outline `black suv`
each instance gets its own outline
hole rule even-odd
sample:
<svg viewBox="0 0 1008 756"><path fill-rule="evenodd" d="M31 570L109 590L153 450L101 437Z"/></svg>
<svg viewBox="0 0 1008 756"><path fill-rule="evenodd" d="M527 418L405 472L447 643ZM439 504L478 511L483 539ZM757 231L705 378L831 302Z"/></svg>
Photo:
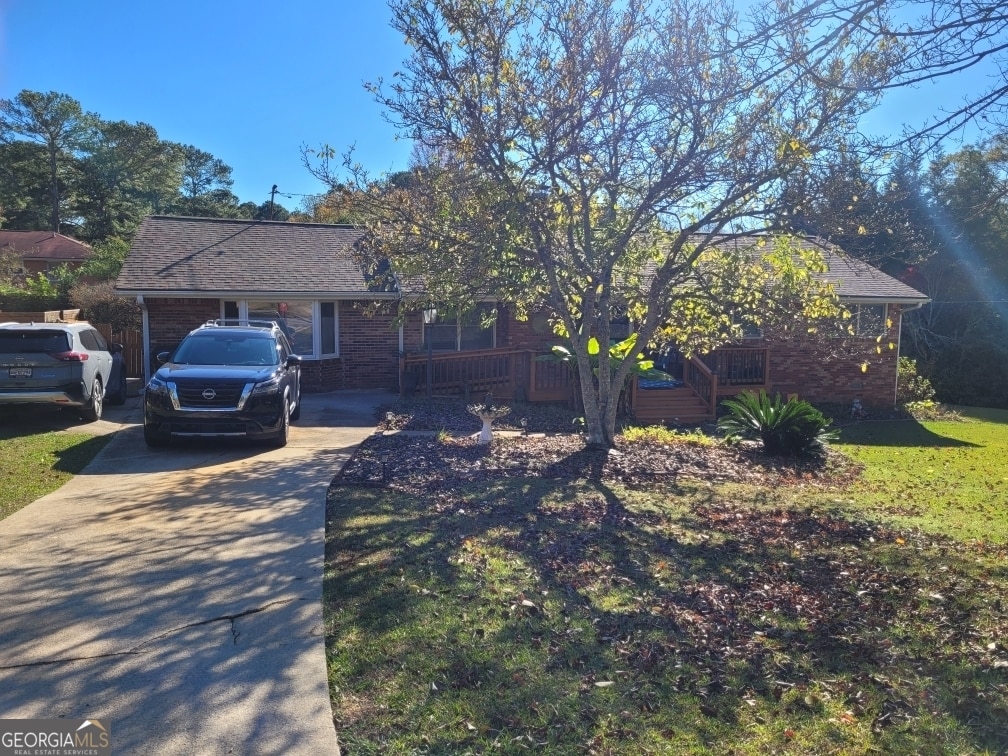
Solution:
<svg viewBox="0 0 1008 756"><path fill-rule="evenodd" d="M287 338L278 324L271 321L246 321L214 320L189 333L172 353L162 352L156 356L160 366L146 387L144 395L144 438L149 446L163 446L173 437L243 437L269 440L277 446L285 446L288 440L290 421L298 419L301 411L300 372L301 358L293 353Z"/></svg>

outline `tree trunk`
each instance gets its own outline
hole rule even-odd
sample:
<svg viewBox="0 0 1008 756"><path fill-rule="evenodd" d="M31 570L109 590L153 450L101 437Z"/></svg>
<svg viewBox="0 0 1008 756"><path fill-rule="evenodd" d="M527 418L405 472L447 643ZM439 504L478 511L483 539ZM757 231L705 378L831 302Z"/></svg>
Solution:
<svg viewBox="0 0 1008 756"><path fill-rule="evenodd" d="M604 430L599 393L596 386L593 368L588 357L586 349L582 350L578 344L576 353L578 365L578 379L580 383L583 401L586 441L589 446L608 446Z"/></svg>
<svg viewBox="0 0 1008 756"><path fill-rule="evenodd" d="M51 230L59 234L60 228L59 195L57 172L56 145L51 143L49 146L50 178L51 216Z"/></svg>

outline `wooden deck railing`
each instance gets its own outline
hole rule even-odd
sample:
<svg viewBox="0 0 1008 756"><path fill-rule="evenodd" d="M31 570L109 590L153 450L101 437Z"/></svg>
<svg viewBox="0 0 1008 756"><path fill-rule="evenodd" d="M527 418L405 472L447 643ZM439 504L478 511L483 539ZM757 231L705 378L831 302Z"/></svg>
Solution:
<svg viewBox="0 0 1008 756"><path fill-rule="evenodd" d="M760 347L724 347L717 349L701 358L705 365L713 372L717 374L719 387L722 393L734 393L740 389L764 387L768 385L768 349Z"/></svg>
<svg viewBox="0 0 1008 756"><path fill-rule="evenodd" d="M411 374L415 377L415 387L418 395L426 391L428 364L430 369L432 393L439 396L460 395L479 397L491 391L496 398L509 399L513 396L517 384L527 372L527 367L518 363L528 361L523 351L512 349L491 349L460 352L435 352L429 357L425 354L406 355L400 360L401 373L404 377ZM406 386L409 382L404 380L401 385Z"/></svg>
<svg viewBox="0 0 1008 756"><path fill-rule="evenodd" d="M457 352L436 352L430 356L432 394L439 396L468 396L478 400L490 391L496 399L507 401L522 396L529 402L562 401L570 399L575 377L569 366L560 362L536 360L541 353L528 350L506 348ZM716 413L719 396L729 395L746 388L759 388L768 385L768 352L766 348L730 347L717 350L701 358L695 357L683 362L683 381L703 402L712 416ZM428 355L420 353L403 356L400 361L401 386L422 396L427 386Z"/></svg>
<svg viewBox="0 0 1008 756"><path fill-rule="evenodd" d="M569 398L574 379L570 370L564 363L536 360L541 353L526 349L497 349L433 353L430 357L431 385L433 394L439 396L468 396L479 398L491 391L497 399L509 400L521 395L529 402L562 401ZM424 354L411 354L400 358L401 387L405 390L412 387L418 395L423 395L427 386L428 355Z"/></svg>
<svg viewBox="0 0 1008 756"><path fill-rule="evenodd" d="M569 365L558 361L544 360L537 359L544 353L536 353L528 352L530 360L530 375L527 389L528 401L534 402L566 401L571 399L575 378Z"/></svg>
<svg viewBox="0 0 1008 756"><path fill-rule="evenodd" d="M684 374L683 383L694 391L704 403L711 415L716 414L716 410L718 390L718 374L713 372L698 357L692 357L684 364Z"/></svg>

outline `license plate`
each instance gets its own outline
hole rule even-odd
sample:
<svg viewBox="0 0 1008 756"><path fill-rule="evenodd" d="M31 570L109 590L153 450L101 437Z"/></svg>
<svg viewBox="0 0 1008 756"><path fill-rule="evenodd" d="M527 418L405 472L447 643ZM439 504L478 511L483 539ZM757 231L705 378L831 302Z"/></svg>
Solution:
<svg viewBox="0 0 1008 756"><path fill-rule="evenodd" d="M30 378L32 375L32 367L9 367L9 378Z"/></svg>

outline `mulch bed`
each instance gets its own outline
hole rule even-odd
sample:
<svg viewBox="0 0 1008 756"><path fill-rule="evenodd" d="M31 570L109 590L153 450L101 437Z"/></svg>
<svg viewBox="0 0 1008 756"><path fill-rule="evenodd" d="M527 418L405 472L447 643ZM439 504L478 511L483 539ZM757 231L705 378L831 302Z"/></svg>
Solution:
<svg viewBox="0 0 1008 756"><path fill-rule="evenodd" d="M767 485L838 485L854 479L861 468L843 455L831 450L822 455L802 457L770 457L757 444L705 445L685 441L668 444L626 441L620 438L614 451L587 447L581 434L571 431L572 414L552 408L522 407L494 424L495 431L520 428L520 418L526 418L529 436L497 434L490 445L480 445L475 437L480 424L459 401L397 403L380 409L379 433L366 440L335 482L345 485L380 484L411 492L430 492L442 487L516 476L534 476L557 480L587 478L636 486L682 479Z"/></svg>

